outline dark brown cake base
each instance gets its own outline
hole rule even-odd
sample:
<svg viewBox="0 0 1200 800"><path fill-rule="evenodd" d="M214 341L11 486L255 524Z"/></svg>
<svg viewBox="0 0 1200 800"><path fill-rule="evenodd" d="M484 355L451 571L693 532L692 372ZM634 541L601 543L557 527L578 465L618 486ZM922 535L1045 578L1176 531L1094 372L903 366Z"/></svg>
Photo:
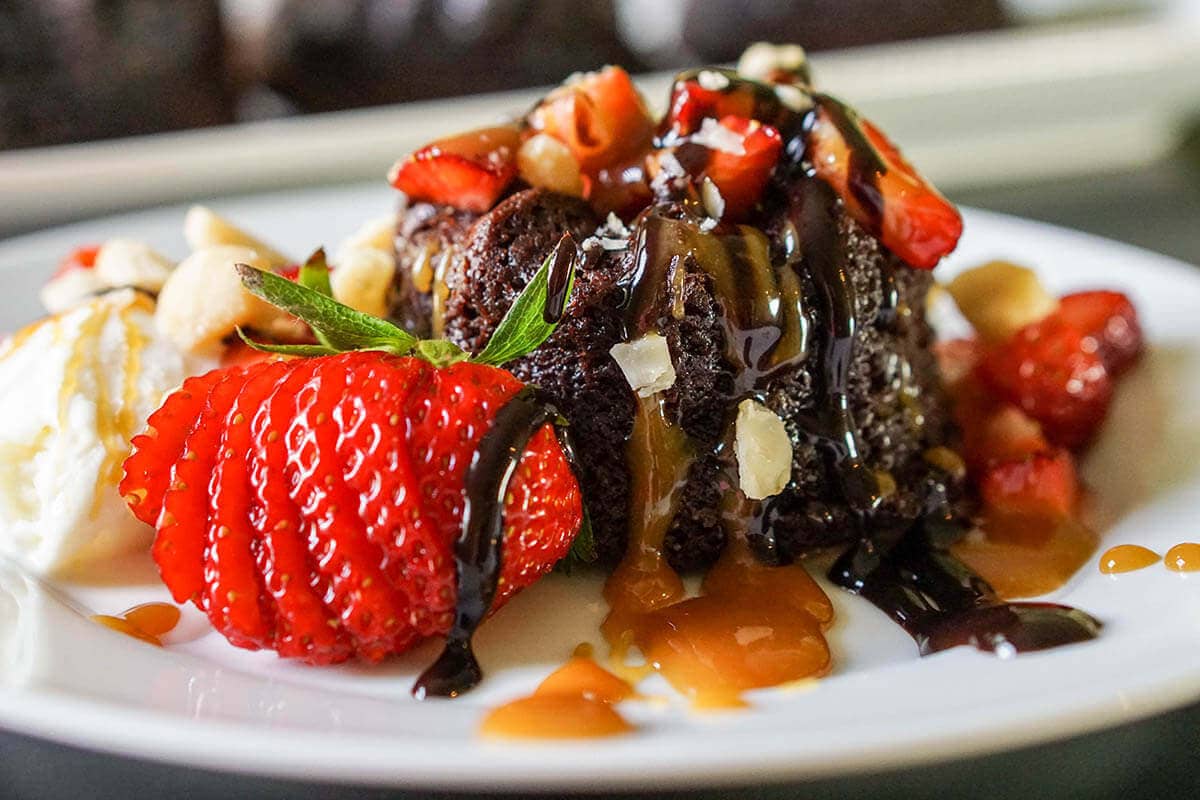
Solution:
<svg viewBox="0 0 1200 800"><path fill-rule="evenodd" d="M827 192L814 194L811 178L770 187L755 225L768 235L773 261L780 264L787 230L815 221L828 232L829 256L841 270L854 328L845 395L861 466L879 489L870 507L848 502L845 478L822 421L829 398L821 332L831 325L824 285L798 263L807 348L799 360L771 373L749 391L783 419L793 443L792 483L782 493L765 501L750 539L765 556L785 560L817 547L846 543L873 532L906 528L930 506L944 505L962 495L961 479L933 467L923 455L952 434L931 348L932 334L924 312L932 274L905 266L853 221ZM602 223L585 203L536 189L515 193L479 218L419 204L400 214L396 316L412 328L428 333L431 310L436 312L433 328L469 351L478 351L565 231L584 242ZM566 414L580 456L583 487L601 559L613 563L625 552L630 502L630 476L624 447L633 426L635 397L609 350L628 336L627 310L637 265L637 228L627 248L607 250L587 241L573 294L560 327L542 348L507 367L521 378L541 386ZM726 348L728 299L717 294L712 276L689 256L671 305L684 313L660 313L655 326L668 342L678 379L666 393L668 412L697 445L698 456L693 463L665 544L671 565L680 570L705 566L719 554L726 536L720 513L721 496L728 488L729 447L720 448L738 401L749 392ZM646 212L674 218L682 214L668 203ZM421 285L431 269L425 259L437 264L431 285ZM435 308L430 295L442 292Z"/></svg>

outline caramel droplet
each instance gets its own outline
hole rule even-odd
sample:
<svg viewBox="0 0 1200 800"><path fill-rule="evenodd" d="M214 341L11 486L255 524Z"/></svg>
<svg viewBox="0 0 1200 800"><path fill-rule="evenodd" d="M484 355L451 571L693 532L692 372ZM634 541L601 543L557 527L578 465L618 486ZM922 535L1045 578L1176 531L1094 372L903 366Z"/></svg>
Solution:
<svg viewBox="0 0 1200 800"><path fill-rule="evenodd" d="M492 710L481 723L480 731L483 736L499 738L590 738L616 735L631 732L634 728L612 705L634 695L633 686L604 669L588 656L575 655L564 665L547 677L531 695L507 703Z"/></svg>
<svg viewBox="0 0 1200 800"><path fill-rule="evenodd" d="M156 646L163 646L160 638L175 628L182 616L178 607L165 603L148 603L131 608L119 616L103 615L95 615L91 617L92 621L116 631Z"/></svg>
<svg viewBox="0 0 1200 800"><path fill-rule="evenodd" d="M1164 558L1164 562L1167 569L1177 572L1187 572L1200 571L1200 543L1180 543L1169 549Z"/></svg>
<svg viewBox="0 0 1200 800"><path fill-rule="evenodd" d="M1152 550L1138 545L1126 545L1113 546L1100 557L1099 569L1102 574L1113 574L1129 572L1142 569L1157 563L1161 560L1161 556Z"/></svg>

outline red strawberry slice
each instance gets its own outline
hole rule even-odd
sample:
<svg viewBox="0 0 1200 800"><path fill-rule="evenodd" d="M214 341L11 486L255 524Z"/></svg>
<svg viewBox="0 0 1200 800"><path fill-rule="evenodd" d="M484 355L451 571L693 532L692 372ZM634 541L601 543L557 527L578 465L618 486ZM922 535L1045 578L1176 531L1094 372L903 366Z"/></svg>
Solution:
<svg viewBox="0 0 1200 800"><path fill-rule="evenodd" d="M625 70L614 66L608 66L596 72L588 73L550 93L529 115L527 120L531 130L548 134L566 145L584 173L593 176L603 169L629 163L650 150L654 124L639 93Z"/></svg>
<svg viewBox="0 0 1200 800"><path fill-rule="evenodd" d="M837 191L853 216L905 262L917 268L931 269L956 246L962 232L962 219L958 211L919 174L885 135L872 124L836 101L826 98L819 106L810 133L810 159L817 174ZM852 152L867 156L872 149L879 166L852 164ZM866 183L855 181L855 168L867 170ZM861 139L852 151L846 136L858 137L861 132Z"/></svg>
<svg viewBox="0 0 1200 800"><path fill-rule="evenodd" d="M1113 291L1088 291L1065 295L1060 299L1059 314L1066 323L1080 331L1092 343L1111 375L1118 376L1135 363L1142 350L1143 336L1136 311L1132 303L1125 294Z"/></svg>
<svg viewBox="0 0 1200 800"><path fill-rule="evenodd" d="M346 442L345 424L357 401L359 365L321 359L311 362L315 367L308 383L297 396L298 404L291 428L305 428L305 436L292 451L291 495L306 523L302 527L316 558L329 566L335 607L341 609L340 620L354 639L359 658L376 662L395 650L399 634L405 646L413 637L395 621L407 611L407 601L389 582L383 572L384 551L369 539L359 514L360 496L348 489L343 475L354 467L354 459L339 457L340 446ZM369 353L353 354L353 361L368 364L377 358ZM372 438L377 434L359 429L359 434Z"/></svg>
<svg viewBox="0 0 1200 800"><path fill-rule="evenodd" d="M162 508L163 498L170 483L170 470L161 468L163 464L174 464L181 456L192 423L200 413L214 385L226 376L221 370L215 370L201 376L188 378L171 396L171 402L163 405L148 418L145 431L132 439L133 454L124 463L124 476L118 488L137 518L150 525L154 525Z"/></svg>
<svg viewBox="0 0 1200 800"><path fill-rule="evenodd" d="M329 591L328 579L318 570L302 535L300 511L290 496L290 487L280 468L288 460L288 428L295 411L295 394L308 379L311 371L307 365L303 371L289 369L277 383L254 418L252 432L255 445L250 452L249 464L250 478L261 512L251 517L262 544L265 588L274 598L277 611L276 649L280 656L300 658L315 665L343 662L354 654L355 646L345 629L325 606Z"/></svg>
<svg viewBox="0 0 1200 800"><path fill-rule="evenodd" d="M673 84L667 112L662 121L660 131L666 139L689 136L699 130L704 119L721 119L730 116L746 119L754 119L777 128L788 119L796 119L797 115L781 103L774 91L767 85L743 79L726 71L702 70L682 74ZM720 76L717 81L724 84L718 88L705 88L699 77L700 71Z"/></svg>
<svg viewBox="0 0 1200 800"><path fill-rule="evenodd" d="M67 273L77 269L93 269L101 245L88 245L77 248L61 261L52 277L56 279Z"/></svg>
<svg viewBox="0 0 1200 800"><path fill-rule="evenodd" d="M733 153L718 149L712 150L704 173L716 184L725 203L725 217L736 220L743 219L758 202L777 162L783 145L779 132L772 127L744 117L727 116L720 119L720 126L740 137L741 153Z"/></svg>
<svg viewBox="0 0 1200 800"><path fill-rule="evenodd" d="M183 449L174 462L150 457L170 476L156 523L158 534L151 550L163 576L172 575L168 585L176 602L194 601L202 609L207 609L204 563L207 538L209 480L216 462L221 432L217 424L247 379L244 369L221 370L220 379L212 387L202 409L190 427Z"/></svg>
<svg viewBox="0 0 1200 800"><path fill-rule="evenodd" d="M515 127L506 126L479 130L437 141L420 149L395 164L389 177L390 183L413 200L449 205L462 210L482 213L490 209L516 176L515 158L520 138Z"/></svg>
<svg viewBox="0 0 1200 800"><path fill-rule="evenodd" d="M1062 518L1073 516L1077 507L1078 483L1074 459L1066 450L1059 448L1033 454L1024 459L1002 462L987 469L980 482L981 499L988 508L1008 514L1039 517Z"/></svg>
<svg viewBox="0 0 1200 800"><path fill-rule="evenodd" d="M1082 446L1093 436L1106 415L1112 394L1112 380L1094 348L1077 329L1068 325L1056 314L1021 329L1012 339L988 352L980 364L979 371L985 383L1006 400L1014 404L1041 424L1047 438L1053 443L1070 448Z"/></svg>

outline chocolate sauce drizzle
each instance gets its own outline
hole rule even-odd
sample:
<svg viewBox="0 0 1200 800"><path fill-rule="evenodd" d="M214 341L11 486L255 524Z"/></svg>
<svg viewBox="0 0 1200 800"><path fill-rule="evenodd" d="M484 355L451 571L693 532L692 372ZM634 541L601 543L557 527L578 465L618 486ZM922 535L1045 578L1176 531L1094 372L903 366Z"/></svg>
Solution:
<svg viewBox="0 0 1200 800"><path fill-rule="evenodd" d="M411 693L419 700L429 696L455 697L478 684L483 676L472 646L473 635L492 606L502 565L504 525L504 500L512 477L530 439L544 424L557 422L561 415L536 389L527 386L500 409L490 429L483 437L467 473L462 528L454 548L457 592L455 620L440 656L416 681ZM572 452L568 444L564 449L568 456Z"/></svg>

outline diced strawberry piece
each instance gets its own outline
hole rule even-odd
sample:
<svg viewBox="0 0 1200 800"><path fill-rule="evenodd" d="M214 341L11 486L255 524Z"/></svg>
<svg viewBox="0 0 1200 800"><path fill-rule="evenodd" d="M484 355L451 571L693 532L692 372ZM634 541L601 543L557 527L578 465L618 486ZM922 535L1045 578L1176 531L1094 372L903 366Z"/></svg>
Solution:
<svg viewBox="0 0 1200 800"><path fill-rule="evenodd" d="M742 153L733 153L718 149L712 150L704 173L716 184L725 202L725 217L735 220L743 219L758 202L782 151L782 138L775 128L744 117L727 116L720 119L720 125L740 137Z"/></svg>
<svg viewBox="0 0 1200 800"><path fill-rule="evenodd" d="M90 245L80 247L74 250L60 262L52 278L57 278L76 269L90 269L94 268L97 255L100 249L100 245Z"/></svg>
<svg viewBox="0 0 1200 800"><path fill-rule="evenodd" d="M819 107L810 134L811 160L816 173L839 193L852 215L898 256L913 267L930 270L956 246L962 232L962 218L958 211L908 163L900 152L880 130L835 101L826 99ZM857 144L858 154L868 147L874 150L880 163L878 167L867 164L852 164L852 150L846 139L848 135L859 136L865 139ZM868 170L867 181L855 180L856 170Z"/></svg>
<svg viewBox="0 0 1200 800"><path fill-rule="evenodd" d="M629 163L649 150L655 125L628 73L619 67L610 66L588 74L551 92L529 115L528 122L532 130L546 133L567 145L584 173L593 177L601 170Z"/></svg>
<svg viewBox="0 0 1200 800"><path fill-rule="evenodd" d="M957 396L959 389L964 387L964 381L972 376L984 353L984 345L976 338L960 338L951 340L942 340L935 343L933 347L943 385L952 396Z"/></svg>
<svg viewBox="0 0 1200 800"><path fill-rule="evenodd" d="M1076 509L1078 494L1078 482L1074 458L1065 449L1053 449L1031 455L1024 459L1001 462L987 469L980 482L980 490L983 502L988 508L1008 514L1058 518L1072 516Z"/></svg>
<svg viewBox="0 0 1200 800"><path fill-rule="evenodd" d="M391 184L408 195L410 199L448 205L463 210L483 213L490 209L516 176L515 158L521 137L515 127L507 126L480 130L437 141L418 150L394 165L389 178Z"/></svg>
<svg viewBox="0 0 1200 800"><path fill-rule="evenodd" d="M725 83L721 88L706 88L700 83L699 71L684 73L673 84L667 112L661 123L660 132L664 139L689 136L699 130L704 119L722 119L729 116L755 120L779 129L788 121L797 121L800 116L782 104L775 92L770 86L741 78L731 73L714 70L702 70L722 77Z"/></svg>
<svg viewBox="0 0 1200 800"><path fill-rule="evenodd" d="M1097 352L1110 373L1116 376L1127 370L1137 359L1143 347L1143 336L1136 311L1132 303L1125 294L1113 291L1088 291L1065 295L1060 299L1059 314L1066 323L1080 331L1085 337L1093 342Z"/></svg>
<svg viewBox="0 0 1200 800"><path fill-rule="evenodd" d="M966 410L962 404L956 404L955 417L962 429L964 456L974 470L982 470L995 463L1023 459L1051 448L1039 424L1015 406L1005 403L991 405L981 412L976 404L974 412Z"/></svg>
<svg viewBox="0 0 1200 800"><path fill-rule="evenodd" d="M1069 448L1081 447L1092 437L1105 417L1112 394L1112 381L1093 345L1078 330L1067 324L1056 314L1022 329L1012 339L988 352L979 366L979 373L987 385L1041 424L1046 436L1052 443Z"/></svg>

